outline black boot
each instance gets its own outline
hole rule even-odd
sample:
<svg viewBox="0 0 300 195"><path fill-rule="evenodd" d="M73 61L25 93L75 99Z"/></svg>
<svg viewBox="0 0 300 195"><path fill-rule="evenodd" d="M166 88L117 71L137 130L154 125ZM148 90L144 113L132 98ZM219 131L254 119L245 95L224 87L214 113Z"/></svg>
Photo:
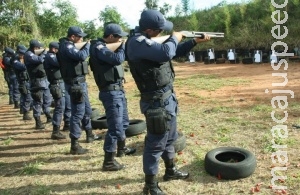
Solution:
<svg viewBox="0 0 300 195"><path fill-rule="evenodd" d="M39 130L37 129L41 130L45 128L45 127L44 123L43 125L40 119L40 116L36 117L35 118L36 125L35 128L36 129Z"/></svg>
<svg viewBox="0 0 300 195"><path fill-rule="evenodd" d="M126 167L125 166L120 164L121 163L119 163L114 159L115 153L109 152L105 152L105 156L102 169L104 171L117 171L122 169Z"/></svg>
<svg viewBox="0 0 300 195"><path fill-rule="evenodd" d="M86 141L87 143L91 143L95 140L101 140L102 138L102 136L98 135L92 133L92 129L90 130L86 130Z"/></svg>
<svg viewBox="0 0 300 195"><path fill-rule="evenodd" d="M52 115L51 117L50 113L45 113L47 119L46 123L51 123L52 121Z"/></svg>
<svg viewBox="0 0 300 195"><path fill-rule="evenodd" d="M70 154L76 155L85 154L88 152L88 149L86 149L82 148L79 144L78 139L72 138L71 139L71 145Z"/></svg>
<svg viewBox="0 0 300 195"><path fill-rule="evenodd" d="M24 114L24 111L22 107L20 105L20 111L19 112L20 114Z"/></svg>
<svg viewBox="0 0 300 195"><path fill-rule="evenodd" d="M70 123L66 123L65 121L62 131L69 131L70 129Z"/></svg>
<svg viewBox="0 0 300 195"><path fill-rule="evenodd" d="M9 99L9 105L15 104L14 103L13 99Z"/></svg>
<svg viewBox="0 0 300 195"><path fill-rule="evenodd" d="M66 136L60 132L60 126L58 126L54 125L53 127L53 131L51 137L51 139L56 140L62 139L66 139Z"/></svg>
<svg viewBox="0 0 300 195"><path fill-rule="evenodd" d="M14 104L14 109L19 109L20 107L20 105L18 101L15 101Z"/></svg>
<svg viewBox="0 0 300 195"><path fill-rule="evenodd" d="M160 188L158 185L158 181L157 183L155 175L145 175L145 184L143 190L143 195L165 195L165 194Z"/></svg>
<svg viewBox="0 0 300 195"><path fill-rule="evenodd" d="M136 149L135 148L131 148L125 147L126 140L125 142L125 140L123 141L118 141L117 144L117 157L122 157L126 155L134 154L136 151Z"/></svg>
<svg viewBox="0 0 300 195"><path fill-rule="evenodd" d="M179 179L185 179L189 177L189 173L179 171L175 166L173 159L171 159L163 161L165 162L165 168L166 166L165 175L163 177L164 181L174 180Z"/></svg>
<svg viewBox="0 0 300 195"><path fill-rule="evenodd" d="M33 119L29 116L29 112L24 112L23 115L23 120L31 120Z"/></svg>

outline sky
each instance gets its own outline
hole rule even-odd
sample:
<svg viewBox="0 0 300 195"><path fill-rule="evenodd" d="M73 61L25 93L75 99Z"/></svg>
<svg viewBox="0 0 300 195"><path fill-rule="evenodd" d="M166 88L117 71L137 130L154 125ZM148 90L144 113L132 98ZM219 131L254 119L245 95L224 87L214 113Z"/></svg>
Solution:
<svg viewBox="0 0 300 195"><path fill-rule="evenodd" d="M145 0L69 0L73 6L77 8L79 19L81 22L93 20L98 18L100 11L103 11L106 6L116 6L118 13L120 13L124 22L128 23L131 28L133 28L138 25L138 21L140 16L141 11L145 8ZM221 0L190 0L190 8L196 10L208 8L216 5L223 1ZM162 6L165 2L172 6L172 12L174 13L175 6L181 4L181 0L158 0L159 6ZM227 0L227 3L241 2L244 0Z"/></svg>

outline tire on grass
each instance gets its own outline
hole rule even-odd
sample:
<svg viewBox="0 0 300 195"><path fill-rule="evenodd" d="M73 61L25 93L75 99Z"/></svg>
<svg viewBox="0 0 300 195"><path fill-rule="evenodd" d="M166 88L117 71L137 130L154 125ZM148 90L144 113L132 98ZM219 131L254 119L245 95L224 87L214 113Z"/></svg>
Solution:
<svg viewBox="0 0 300 195"><path fill-rule="evenodd" d="M224 58L217 58L216 60L216 64L224 64L226 61L226 59Z"/></svg>
<svg viewBox="0 0 300 195"><path fill-rule="evenodd" d="M106 118L107 119L105 114L101 115L98 115L100 116L91 119L91 125L93 129L107 129L108 127L107 122Z"/></svg>
<svg viewBox="0 0 300 195"><path fill-rule="evenodd" d="M91 120L92 119L100 116L100 109L98 108L92 108Z"/></svg>
<svg viewBox="0 0 300 195"><path fill-rule="evenodd" d="M255 171L256 165L256 159L254 155L249 151L245 149L236 147L221 147L212 150L207 153L205 157L205 168L206 172L213 176L217 177L220 179L225 179L234 180L247 177L251 175Z"/></svg>
<svg viewBox="0 0 300 195"><path fill-rule="evenodd" d="M186 146L186 136L180 131L178 131L178 136L177 140L173 143L175 150L176 154L178 152L181 152Z"/></svg>
<svg viewBox="0 0 300 195"><path fill-rule="evenodd" d="M126 137L129 137L138 135L144 133L146 129L146 122L144 120L138 119L130 119L129 121L129 125L126 131L125 130Z"/></svg>
<svg viewBox="0 0 300 195"><path fill-rule="evenodd" d="M242 61L243 64L253 64L253 58L249 57L245 57L247 58L243 58Z"/></svg>

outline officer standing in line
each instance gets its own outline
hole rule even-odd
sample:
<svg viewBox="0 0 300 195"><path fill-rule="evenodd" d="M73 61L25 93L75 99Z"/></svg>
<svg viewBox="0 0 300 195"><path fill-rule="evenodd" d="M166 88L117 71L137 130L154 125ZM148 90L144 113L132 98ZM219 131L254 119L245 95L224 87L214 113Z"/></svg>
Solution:
<svg viewBox="0 0 300 195"><path fill-rule="evenodd" d="M1 64L1 68L3 72L4 80L6 81L8 90L10 91L8 91L9 97L9 105L10 105L14 104L13 97L12 97L10 92L11 90L11 86L9 80L9 72L8 68L5 67L4 62L4 58L7 54L6 55L5 50L2 55Z"/></svg>
<svg viewBox="0 0 300 195"><path fill-rule="evenodd" d="M121 27L117 24L111 23L105 27L104 32L103 39L98 39L96 43L91 46L90 60L95 80L100 92L99 93L99 98L104 106L108 125L108 130L105 137L104 148L105 156L103 164L103 171L116 171L124 168L124 166L120 164L114 159L116 150L117 152L117 157L121 157L125 155L129 155L135 153L136 149L125 147L126 137L125 132L129 125L129 121L127 105L124 88L123 89L124 72L122 64L125 59L125 49L123 43L116 51L112 51L106 47L106 44L119 42L121 38L128 35L128 33L122 31Z"/></svg>
<svg viewBox="0 0 300 195"><path fill-rule="evenodd" d="M154 37L158 37L163 30L168 31L172 31L173 24L165 19L163 15L158 10L146 10L141 13L141 17L139 21L139 32L128 39L125 46L131 73L141 94L140 106L142 113L146 116L147 130L147 134L145 138L145 145L143 157L143 170L145 174L145 185L143 190L143 194L160 195L166 194L159 188L156 178L158 173L159 159L162 158L165 165L165 172L163 179L166 181L174 179L185 179L189 177L189 173L182 172L177 169L174 161L175 153L174 146L171 144L178 138L177 127L177 121L176 117L177 111L177 100L173 88L173 83L175 75L171 61L174 57L185 56L197 43L211 39L206 35L204 39L196 38L179 44L183 35L179 32L174 32L166 41L161 44L150 39Z"/></svg>
<svg viewBox="0 0 300 195"><path fill-rule="evenodd" d="M71 100L71 111L70 130L71 146L70 153L74 155L77 154L84 154L88 152L88 150L81 147L78 141L81 135L81 126L86 132L86 142L90 143L97 139L101 139L101 137L97 136L92 133L91 120L92 109L89 101L88 92L88 87L86 82L85 75L88 74L88 64L86 60L89 57L90 41L87 41L86 43L80 50L76 48L75 43L82 43L84 38L87 34L83 32L81 28L77 26L72 26L68 28L67 37L59 39L59 49L57 57L60 65L61 74L63 79L65 83L66 90L69 92Z"/></svg>
<svg viewBox="0 0 300 195"><path fill-rule="evenodd" d="M60 68L59 64L57 60L56 53L58 52L59 46L58 42L51 42L49 45L49 50L44 59L44 66L47 76L48 80L50 83L50 91L55 102L55 106L53 114L53 118L52 122L53 128L51 139L66 139L66 136L60 132L60 127L63 116L64 121L64 125L63 129L68 130L70 125L71 109L70 95L67 92L66 94L65 85L61 75Z"/></svg>
<svg viewBox="0 0 300 195"><path fill-rule="evenodd" d="M12 48L6 47L4 51L5 51L5 55L3 59L3 63L8 72L9 84L9 92L10 104L12 99L14 105L14 109L15 107L16 109L20 108L20 104L19 106L20 101L20 97L19 86L14 69L11 64L11 60L15 54L15 52Z"/></svg>
<svg viewBox="0 0 300 195"><path fill-rule="evenodd" d="M30 107L32 103L32 98L30 92L30 85L29 76L26 67L24 63L24 55L27 50L27 48L23 45L18 45L17 48L16 52L17 54L12 58L11 63L15 71L16 75L19 85L19 89L21 96L21 102L20 106L23 113L23 120L32 120L32 119L29 115Z"/></svg>
<svg viewBox="0 0 300 195"><path fill-rule="evenodd" d="M35 53L36 50L41 49L42 45L38 40L32 39L29 44L29 48L26 52L24 57L24 61L30 78L31 91L31 95L33 100L33 114L36 124L35 129L44 129L46 125L43 125L40 118L41 114L42 109L47 118L47 123L52 122L52 118L50 114L50 108L52 99L49 88L49 82L47 79L45 70L43 64L44 58L46 53L45 49L41 54L37 55Z"/></svg>

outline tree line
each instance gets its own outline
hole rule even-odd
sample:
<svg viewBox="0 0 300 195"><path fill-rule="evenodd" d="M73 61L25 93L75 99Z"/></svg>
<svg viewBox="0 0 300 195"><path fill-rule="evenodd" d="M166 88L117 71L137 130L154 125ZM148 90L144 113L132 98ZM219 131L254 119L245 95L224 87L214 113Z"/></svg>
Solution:
<svg viewBox="0 0 300 195"><path fill-rule="evenodd" d="M225 32L225 38L214 40L204 44L200 44L194 49L198 50L211 47L217 49L240 48L269 48L276 40L272 37L271 30L275 25L271 18L272 13L276 10L271 1L261 0L255 0L243 1L240 3L228 3L224 0L217 5L206 9L198 10L194 10L190 4L190 0L181 0L181 4L176 6L173 15L169 16L172 7L165 3L159 7L159 0L145 0L145 9L157 9L166 15L174 24L174 30L179 31L184 30L210 32ZM21 44L28 45L28 41L33 38L38 39L46 44L66 35L66 30L69 26L76 25L81 26L88 35L87 38L92 39L102 36L103 25L108 22L115 22L121 24L125 31L129 31L129 25L124 20L122 16L114 6L108 6L101 10L97 19L102 25L98 26L95 20L81 22L78 20L77 9L73 6L69 0L55 0L50 7L44 7L45 3L43 0L0 0L0 50L7 46L15 48L17 44ZM288 36L283 41L292 47L299 46L299 41L300 29L297 21L300 14L300 0L289 0L287 6L280 10L281 14L274 17L279 17L284 18L284 12L288 13L288 20L281 26L286 26L288 30ZM277 4L285 3L285 0L275 0ZM281 34L285 30L281 27Z"/></svg>

